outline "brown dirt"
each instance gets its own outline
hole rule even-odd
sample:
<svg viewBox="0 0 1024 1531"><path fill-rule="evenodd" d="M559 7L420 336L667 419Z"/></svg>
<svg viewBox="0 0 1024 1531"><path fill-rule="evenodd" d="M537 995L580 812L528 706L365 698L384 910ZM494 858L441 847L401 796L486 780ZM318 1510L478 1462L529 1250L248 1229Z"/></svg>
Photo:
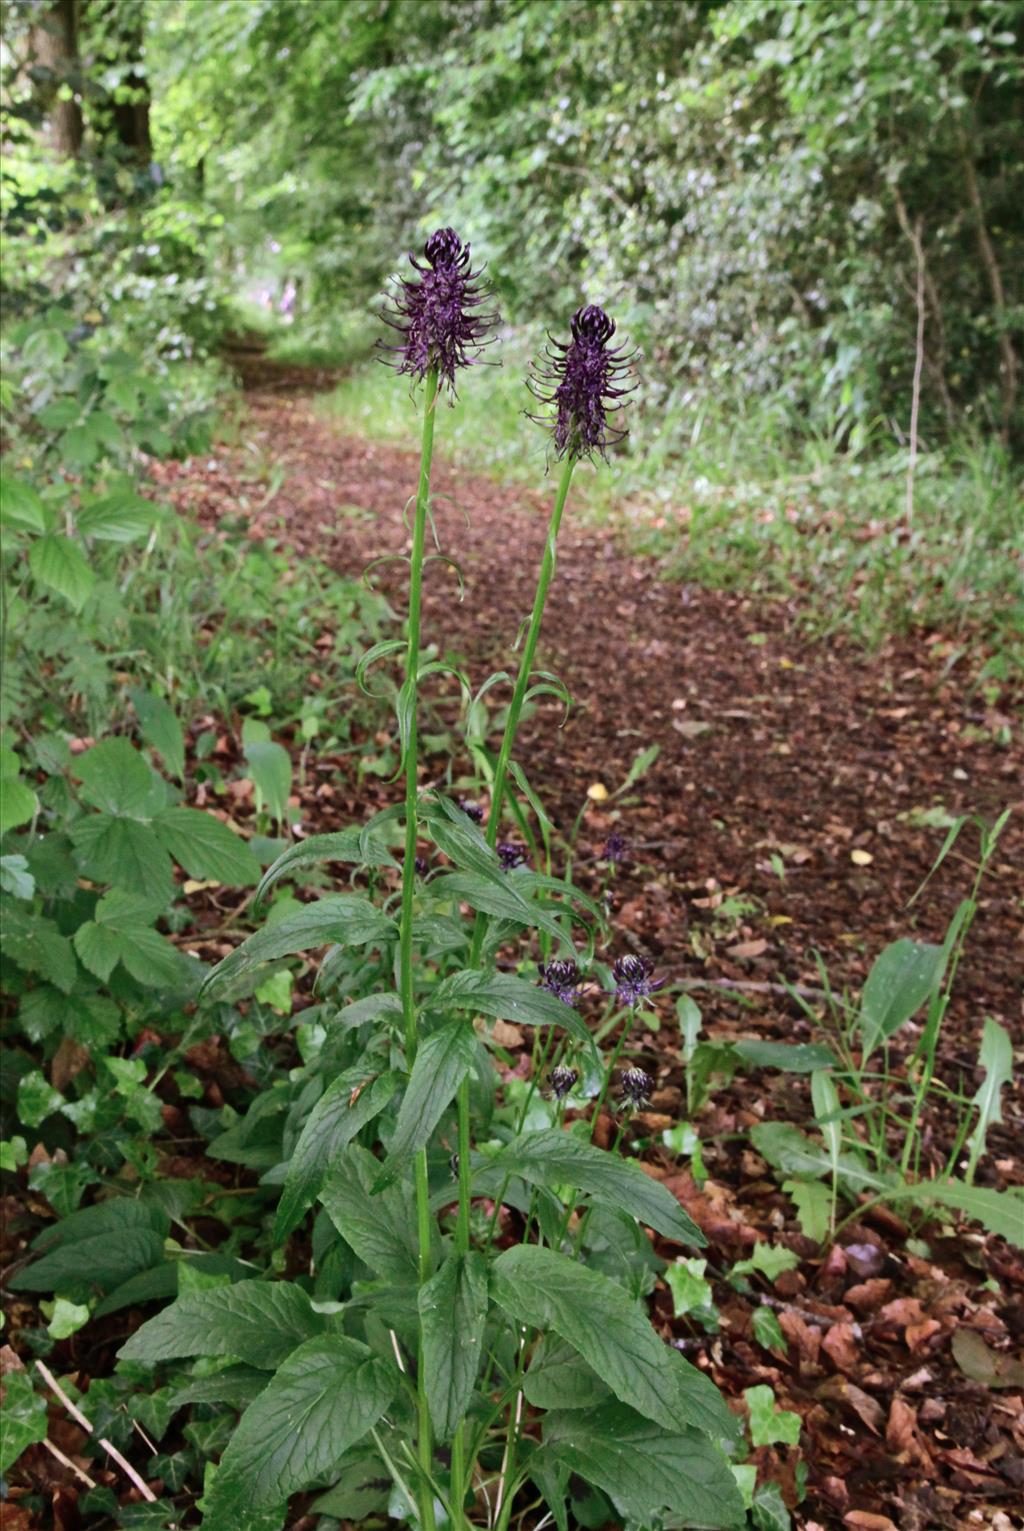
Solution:
<svg viewBox="0 0 1024 1531"><path fill-rule="evenodd" d="M1014 719L967 687L941 636L897 642L869 657L837 641L808 646L795 608L663 582L654 563L630 557L610 533L581 527L569 506L538 662L567 682L576 703L564 728L559 707L544 700L522 730L517 755L559 829L567 833L594 783L615 792L639 750L658 743L659 759L630 794L588 803L577 847L581 880L600 886L599 850L613 826L630 842L633 861L613 880L614 955L631 949L655 957L660 974L694 985L710 1036L808 1040L813 1029L779 982L820 989L817 953L836 989L858 990L875 955L898 935L937 941L970 886L978 834L966 834L912 908L907 905L938 854L945 832L920 821L928 809L994 818L1016 803L992 864L942 1040L942 1076L969 1096L979 1083L975 1062L983 1017L993 1015L1020 1038L1024 821L1019 813L1024 757ZM655 1320L734 1397L761 1381L804 1420L801 1448L761 1447L756 1457L791 1502L801 1450L810 1468L810 1490L797 1519L803 1527L1009 1527L1024 1475L1024 1415L1018 1389L993 1392L964 1378L950 1352L952 1332L967 1326L1001 1350L1024 1330L1024 1267L1001 1241L975 1236L908 1248L905 1225L885 1211L863 1217L826 1256L799 1232L790 1202L743 1139L757 1119L807 1116L805 1080L750 1073L716 1094L700 1124L710 1178L700 1191L661 1145L659 1117L651 1117L646 1160L704 1225L723 1332L713 1339L673 1314L666 1289L655 1294ZM372 559L408 549L402 510L416 485L416 455L345 436L315 412L290 373L286 397L270 384L250 396L247 442L286 471L279 492L250 519L251 539L277 538L353 577ZM442 561L427 567L425 639L469 669L474 685L516 662L511 643L530 608L550 495L501 486L445 465L442 415L432 491L441 546L463 569L466 598ZM167 490L211 527L236 506L242 452L224 449L214 459L160 469ZM766 1234L800 1256L799 1268L738 1293L721 1272ZM659 1076L655 1110L674 1120L683 1083L676 1036L666 1027L640 1037L637 1052ZM1008 1101L979 1179L1000 1186L1019 1179L1020 1104ZM776 1310L790 1349L770 1354L750 1336L757 1306ZM950 1123L937 1111L925 1137L924 1170L943 1165ZM392 562L377 572L399 610L405 567ZM919 1033L908 1026L893 1053L898 1060ZM310 804L305 833L324 828Z"/></svg>

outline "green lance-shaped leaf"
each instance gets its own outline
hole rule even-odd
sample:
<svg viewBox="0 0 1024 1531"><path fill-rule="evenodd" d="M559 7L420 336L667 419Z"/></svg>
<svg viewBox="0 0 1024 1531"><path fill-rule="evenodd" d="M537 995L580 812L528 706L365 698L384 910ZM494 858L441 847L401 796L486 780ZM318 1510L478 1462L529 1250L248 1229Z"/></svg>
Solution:
<svg viewBox="0 0 1024 1531"><path fill-rule="evenodd" d="M220 962L207 979L204 989L206 994L265 962L337 942L344 945L360 945L389 940L396 934L393 922L378 912L367 899L353 895L332 895L318 900L304 907L300 913L257 931Z"/></svg>
<svg viewBox="0 0 1024 1531"><path fill-rule="evenodd" d="M380 1162L365 1147L352 1143L340 1156L329 1172L319 1197L335 1227L361 1260L388 1281L415 1286L418 1282L416 1208L412 1186L406 1180L377 1194L373 1193L381 1168Z"/></svg>
<svg viewBox="0 0 1024 1531"><path fill-rule="evenodd" d="M894 1034L929 998L941 980L947 954L944 947L902 939L886 947L873 964L862 993L859 1023L863 1040L863 1059L865 1063L875 1048Z"/></svg>
<svg viewBox="0 0 1024 1531"><path fill-rule="evenodd" d="M1013 1073L1013 1048L1009 1033L991 1017L986 1017L979 1059L979 1066L985 1070L985 1077L972 1102L978 1109L978 1121L969 1142L970 1156L970 1170L968 1178L973 1178L973 1170L984 1151L989 1127L1003 1120L1001 1106L1001 1092L1005 1085L1011 1082Z"/></svg>
<svg viewBox="0 0 1024 1531"><path fill-rule="evenodd" d="M737 1484L725 1456L697 1431L684 1429L667 1431L619 1402L610 1401L597 1408L552 1414L545 1420L543 1453L550 1453L587 1481L605 1491L622 1515L645 1522L668 1511L690 1527L731 1528L745 1525L745 1513Z"/></svg>
<svg viewBox="0 0 1024 1531"><path fill-rule="evenodd" d="M574 1349L554 1334L543 1339L534 1352L523 1383L524 1397L535 1407L545 1410L591 1408L610 1399L610 1390Z"/></svg>
<svg viewBox="0 0 1024 1531"><path fill-rule="evenodd" d="M400 1109L388 1161L376 1184L380 1187L391 1182L411 1155L425 1146L444 1111L454 1097L460 1083L472 1067L477 1055L478 1043L471 1025L459 1019L429 1036L420 1044Z"/></svg>
<svg viewBox="0 0 1024 1531"><path fill-rule="evenodd" d="M275 1245L284 1242L316 1198L328 1166L364 1126L385 1108L400 1082L398 1073L388 1071L367 1083L366 1069L360 1067L342 1074L330 1084L309 1115L293 1151L275 1220L273 1237Z"/></svg>
<svg viewBox="0 0 1024 1531"><path fill-rule="evenodd" d="M308 1340L288 1357L265 1389L247 1409L226 1448L207 1499L204 1527L209 1531L239 1531L247 1515L284 1504L292 1494L327 1476L346 1452L370 1431L395 1397L400 1381L397 1368L354 1339L332 1333Z"/></svg>
<svg viewBox="0 0 1024 1531"><path fill-rule="evenodd" d="M486 1167L487 1184L500 1186L506 1176L519 1176L530 1183L547 1187L570 1186L592 1197L596 1203L616 1207L670 1239L700 1247L707 1243L703 1234L663 1184L648 1177L635 1161L622 1159L557 1128L521 1137L499 1153Z"/></svg>
<svg viewBox="0 0 1024 1531"><path fill-rule="evenodd" d="M184 737L181 724L170 704L163 698L142 688L134 688L129 694L136 713L144 740L160 753L168 773L180 781L184 779L185 763Z"/></svg>
<svg viewBox="0 0 1024 1531"><path fill-rule="evenodd" d="M585 1024L574 1008L547 991L515 975L464 970L445 978L429 996L429 1008L437 1010L461 1008L522 1025L553 1025L569 1032L591 1054L591 1062L600 1067L600 1059L593 1039Z"/></svg>
<svg viewBox="0 0 1024 1531"><path fill-rule="evenodd" d="M554 919L537 904L526 899L518 892L509 873L500 882L473 872L445 873L433 879L430 885L431 897L468 903L475 910L525 926L543 929L561 942L566 941L565 933Z"/></svg>
<svg viewBox="0 0 1024 1531"><path fill-rule="evenodd" d="M982 1224L989 1232L1002 1236L1017 1247L1024 1249L1024 1194L1017 1190L1002 1192L949 1180L940 1180L897 1189L886 1194L885 1199L895 1201L909 1200L918 1204L939 1206L959 1211Z"/></svg>
<svg viewBox="0 0 1024 1531"><path fill-rule="evenodd" d="M289 1283L252 1280L185 1294L135 1332L118 1353L122 1359L149 1362L196 1356L235 1356L260 1369L273 1370L302 1342L323 1332L326 1320L312 1308L308 1295L299 1286Z"/></svg>
<svg viewBox="0 0 1024 1531"><path fill-rule="evenodd" d="M488 1279L485 1259L478 1251L451 1254L431 1280L419 1289L418 1304L423 1344L423 1361L427 1398L434 1427L439 1440L450 1440L468 1409L479 1369L488 1303Z"/></svg>
<svg viewBox="0 0 1024 1531"><path fill-rule="evenodd" d="M623 1402L672 1431L689 1425L730 1437L735 1433L733 1418L714 1385L658 1338L642 1308L614 1281L564 1256L538 1246L522 1245L508 1250L498 1257L492 1269L492 1296L514 1319L555 1333L570 1344Z"/></svg>
<svg viewBox="0 0 1024 1531"><path fill-rule="evenodd" d="M260 881L254 903L257 909L276 882L285 875L291 875L304 868L333 861L349 863L377 868L397 865L395 858L384 839L371 831L367 834L368 826L353 825L340 831L310 837L292 846L273 862Z"/></svg>

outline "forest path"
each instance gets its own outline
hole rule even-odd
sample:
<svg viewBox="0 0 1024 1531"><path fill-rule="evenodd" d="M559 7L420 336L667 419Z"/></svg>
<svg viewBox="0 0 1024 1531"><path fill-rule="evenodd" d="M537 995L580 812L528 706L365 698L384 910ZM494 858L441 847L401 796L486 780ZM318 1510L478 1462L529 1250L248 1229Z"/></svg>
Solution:
<svg viewBox="0 0 1024 1531"><path fill-rule="evenodd" d="M615 792L638 752L656 743L661 754L630 795L587 806L580 837L581 867L594 860L613 827L630 843L633 860L615 880L616 951L635 949L655 958L662 973L701 982L749 984L759 1003L758 1028L788 1036L804 1027L787 996L759 994L757 985L785 980L819 985L813 952L821 952L834 986L858 986L881 946L901 935L940 941L952 912L969 890L976 834L959 844L911 911L906 903L928 873L945 835L935 816L978 812L990 820L1021 795L1024 766L1020 743L998 744L1013 724L964 687L939 644L896 642L873 657L835 641L810 645L801 633L795 607L664 581L654 561L626 556L612 533L580 525L570 495L541 642L538 666L558 672L576 702L564 728L559 704L544 698L521 732L516 754L560 830L568 831L593 783ZM331 377L260 362L249 371L247 442L282 478L280 488L252 518L250 538L274 536L354 577L374 558L409 550L402 512L418 480L418 454L344 435L307 394ZM467 669L475 688L494 670L515 668L513 642L531 606L555 475L537 491L500 485L445 463L443 413L439 420L432 490L440 546L464 571L465 600L449 567L437 559L425 570L424 639ZM1023 954L1016 908L1024 891L1024 818L1017 812L1003 834L957 989L971 1001L953 1006L965 1029L946 1050L972 1063L984 1014L1015 1025ZM401 612L406 566L391 561L375 572L380 585ZM737 999L722 993L700 997L707 1018L736 1016ZM201 516L215 521L225 502L210 481L194 499ZM232 480L238 468L224 456L210 478ZM410 442L419 423L410 405Z"/></svg>
<svg viewBox="0 0 1024 1531"><path fill-rule="evenodd" d="M694 983L709 1036L808 1041L816 1033L779 979L819 987L818 950L836 988L858 988L879 949L899 935L938 939L970 885L976 836L958 845L910 912L906 902L928 872L945 836L934 812L996 814L1021 791L1020 743L1000 748L995 739L1013 725L963 689L938 644L899 642L872 658L837 643L807 645L793 607L663 582L655 563L626 556L612 534L583 526L570 500L542 637L540 663L561 673L577 702L563 728L560 707L544 698L520 735L517 755L559 829L567 833L584 804L574 879L599 894L606 873L599 854L613 826L630 842L633 858L612 883L610 956L634 950L654 957L660 975ZM801 1415L800 1447L758 1447L753 1459L795 1505L801 1454L810 1474L797 1525L964 1526L1018 1493L1015 1415L962 1375L950 1345L957 1324L972 1324L1002 1348L1022 1326L1020 1259L1000 1241L928 1227L928 1245L909 1245L907 1227L886 1206L866 1210L825 1257L750 1140L758 1121L810 1124L807 1079L766 1069L716 1080L698 1121L706 1176L698 1185L660 1135L684 1116L686 1082L669 1004L661 1001L662 1029L632 1028L629 1054L657 1079L651 1110L633 1119L643 1163L669 1186L709 1237L707 1273L722 1328L712 1337L678 1316L664 1283L651 1295L652 1320L742 1408L744 1389L767 1383L780 1406ZM320 413L292 368L285 387L250 391L241 447L157 470L171 496L220 536L268 540L357 577L371 559L408 550L402 510L417 484L417 454L345 435ZM511 645L531 605L551 494L501 486L446 464L441 417L432 490L441 545L464 569L466 600L443 562L426 566L425 638L469 670L474 685L516 661ZM978 1087L977 1042L987 1013L1017 1030L1022 945L1015 911L1024 879L1021 813L1015 814L998 849L940 1044L939 1074L967 1098ZM300 807L306 835L358 820L398 796L398 785L356 776L351 760L319 752ZM1003 1186L1019 1177L1020 1096L1007 1089L978 1180ZM922 1136L921 1173L943 1170L958 1126L955 1112L936 1096ZM724 1274L761 1239L798 1265L740 1291ZM660 755L630 794L596 803L586 795L596 782L614 792L640 750L657 743ZM405 564L391 561L376 571L398 612L404 604ZM754 1320L768 1303L789 1347L768 1349ZM456 698L450 693L423 734L455 720ZM890 1049L894 1067L918 1035L908 1026ZM443 751L426 765L440 777L449 762ZM593 1130L606 1144L612 1123L603 1115Z"/></svg>

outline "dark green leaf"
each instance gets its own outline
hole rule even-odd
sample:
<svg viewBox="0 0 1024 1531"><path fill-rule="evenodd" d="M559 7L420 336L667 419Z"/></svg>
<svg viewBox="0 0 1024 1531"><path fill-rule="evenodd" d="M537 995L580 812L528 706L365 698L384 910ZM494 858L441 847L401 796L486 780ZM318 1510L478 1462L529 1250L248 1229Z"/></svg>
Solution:
<svg viewBox="0 0 1024 1531"><path fill-rule="evenodd" d="M206 981L205 991L209 992L266 962L330 944L357 945L382 942L394 936L394 923L378 912L367 899L353 895L331 895L304 906L300 913L259 930L219 963Z"/></svg>
<svg viewBox="0 0 1024 1531"><path fill-rule="evenodd" d="M183 807L172 807L164 810L153 820L153 828L166 849L193 878L214 879L229 886L239 887L256 884L260 871L259 864L248 844L210 813Z"/></svg>
<svg viewBox="0 0 1024 1531"><path fill-rule="evenodd" d="M246 1411L223 1456L207 1504L205 1524L209 1531L239 1531L247 1513L283 1503L291 1494L323 1478L337 1467L344 1453L363 1438L390 1404L400 1384L397 1369L355 1340L334 1333L309 1340L290 1355L267 1386Z"/></svg>
<svg viewBox="0 0 1024 1531"><path fill-rule="evenodd" d="M381 1170L380 1161L360 1145L350 1144L330 1171L319 1197L335 1226L360 1259L389 1281L418 1285L417 1223L413 1187L404 1181L375 1195L371 1193Z"/></svg>
<svg viewBox="0 0 1024 1531"><path fill-rule="evenodd" d="M672 1240L701 1247L707 1240L665 1186L647 1176L635 1161L622 1159L557 1128L520 1137L498 1154L488 1167L488 1182L511 1174L535 1184L553 1187L569 1185L593 1197L598 1203L616 1207Z"/></svg>
<svg viewBox="0 0 1024 1531"><path fill-rule="evenodd" d="M756 1068L772 1068L791 1073L806 1074L818 1069L835 1068L837 1060L831 1049L825 1045L775 1043L749 1039L742 1039L731 1044L735 1052L744 1061Z"/></svg>
<svg viewBox="0 0 1024 1531"><path fill-rule="evenodd" d="M689 1527L728 1528L744 1526L745 1516L739 1491L726 1458L695 1430L665 1430L620 1403L610 1402L597 1408L550 1415L545 1422L545 1447L588 1482L604 1489L622 1514L645 1521L666 1511L682 1517Z"/></svg>
<svg viewBox="0 0 1024 1531"><path fill-rule="evenodd" d="M341 831L310 837L292 846L274 861L264 874L258 888L255 902L258 907L270 889L282 876L289 875L306 867L334 861L377 867L398 865L386 842L377 836L364 834L364 826L351 826Z"/></svg>
<svg viewBox="0 0 1024 1531"><path fill-rule="evenodd" d="M172 865L169 857L151 827L132 818L97 812L78 820L70 829L70 837L78 853L82 869L92 880L134 892L163 906L169 902L173 891Z"/></svg>
<svg viewBox="0 0 1024 1531"><path fill-rule="evenodd" d="M365 1068L358 1066L334 1080L314 1107L293 1150L274 1226L274 1244L280 1244L286 1239L318 1194L323 1178L331 1163L366 1123L374 1118L389 1102L399 1084L399 1075L389 1071L368 1082Z"/></svg>
<svg viewBox="0 0 1024 1531"><path fill-rule="evenodd" d="M468 1409L480 1365L483 1335L488 1305L487 1263L478 1251L450 1254L433 1278L420 1288L418 1300L423 1347L423 1362L428 1404L438 1439L448 1442Z"/></svg>
<svg viewBox="0 0 1024 1531"><path fill-rule="evenodd" d="M64 597L76 612L81 610L95 583L95 576L78 544L63 535L44 535L33 541L29 549L29 566L36 580Z"/></svg>
<svg viewBox="0 0 1024 1531"><path fill-rule="evenodd" d="M159 752L168 773L180 781L184 779L185 763L184 738L181 725L173 709L165 699L140 688L133 688L129 694L136 713L144 741Z"/></svg>
<svg viewBox="0 0 1024 1531"><path fill-rule="evenodd" d="M427 1143L442 1114L476 1059L478 1044L473 1028L466 1022L456 1020L420 1042L411 1075L400 1106L395 1133L390 1145L390 1163L394 1171L408 1157Z"/></svg>
<svg viewBox="0 0 1024 1531"><path fill-rule="evenodd" d="M567 1341L623 1402L672 1431L690 1423L705 1430L718 1426L717 1409L725 1407L711 1382L692 1367L683 1373L681 1358L657 1337L644 1311L615 1282L569 1258L538 1246L522 1245L506 1250L494 1263L492 1292L496 1301L516 1319L544 1330L550 1329ZM700 1381L691 1387L689 1373Z"/></svg>
<svg viewBox="0 0 1024 1531"><path fill-rule="evenodd" d="M326 1320L312 1309L308 1295L295 1284L252 1280L186 1294L144 1325L123 1345L119 1353L122 1359L150 1362L193 1356L234 1356L257 1368L272 1370L302 1342L323 1332Z"/></svg>

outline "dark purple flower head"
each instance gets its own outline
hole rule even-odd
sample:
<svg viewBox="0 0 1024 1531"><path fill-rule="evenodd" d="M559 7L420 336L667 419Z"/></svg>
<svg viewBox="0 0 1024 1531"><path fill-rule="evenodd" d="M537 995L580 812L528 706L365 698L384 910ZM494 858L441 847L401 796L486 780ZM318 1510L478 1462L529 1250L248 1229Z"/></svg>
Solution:
<svg viewBox="0 0 1024 1531"><path fill-rule="evenodd" d="M618 830L613 830L609 835L600 854L600 858L615 866L624 865L630 860L630 848L627 841Z"/></svg>
<svg viewBox="0 0 1024 1531"><path fill-rule="evenodd" d="M545 408L545 413L530 417L552 431L557 458L606 457L607 448L621 440L626 432L610 424L607 416L623 407L621 402L636 386L626 381L634 355L622 347L610 349L608 344L615 331L614 321L597 305L589 305L578 310L571 321L572 340L567 345L549 336L550 345L529 383L533 395Z"/></svg>
<svg viewBox="0 0 1024 1531"><path fill-rule="evenodd" d="M655 964L649 959L630 954L617 959L613 966L613 977L616 984L617 1000L620 1005L635 1007L648 1001L655 990L661 986L661 980L652 981L651 977Z"/></svg>
<svg viewBox="0 0 1024 1531"><path fill-rule="evenodd" d="M540 966L540 986L574 1008L578 1002L582 976L575 961L571 959L557 959Z"/></svg>
<svg viewBox="0 0 1024 1531"><path fill-rule="evenodd" d="M477 803L461 799L458 805L463 812L475 823L479 825L483 822L484 814L482 807Z"/></svg>
<svg viewBox="0 0 1024 1531"><path fill-rule="evenodd" d="M481 273L470 268L470 249L451 228L441 228L431 235L424 247L425 264L409 255L417 277L398 279L398 289L383 317L401 338L398 345L380 347L397 371L411 376L417 383L435 368L441 385L446 385L454 395L456 370L478 362L480 349L492 339L488 334L498 322L498 313L480 309L489 299L489 292L480 282Z"/></svg>
<svg viewBox="0 0 1024 1531"><path fill-rule="evenodd" d="M570 1093L578 1078L577 1070L561 1065L552 1069L549 1078L551 1094L560 1102Z"/></svg>
<svg viewBox="0 0 1024 1531"><path fill-rule="evenodd" d="M619 1083L619 1102L626 1109L639 1110L649 1102L654 1085L653 1079L641 1068L629 1068L621 1075Z"/></svg>
<svg viewBox="0 0 1024 1531"><path fill-rule="evenodd" d="M526 862L527 858L527 852L525 847L515 842L499 842L496 846L496 853L503 870L510 870Z"/></svg>

